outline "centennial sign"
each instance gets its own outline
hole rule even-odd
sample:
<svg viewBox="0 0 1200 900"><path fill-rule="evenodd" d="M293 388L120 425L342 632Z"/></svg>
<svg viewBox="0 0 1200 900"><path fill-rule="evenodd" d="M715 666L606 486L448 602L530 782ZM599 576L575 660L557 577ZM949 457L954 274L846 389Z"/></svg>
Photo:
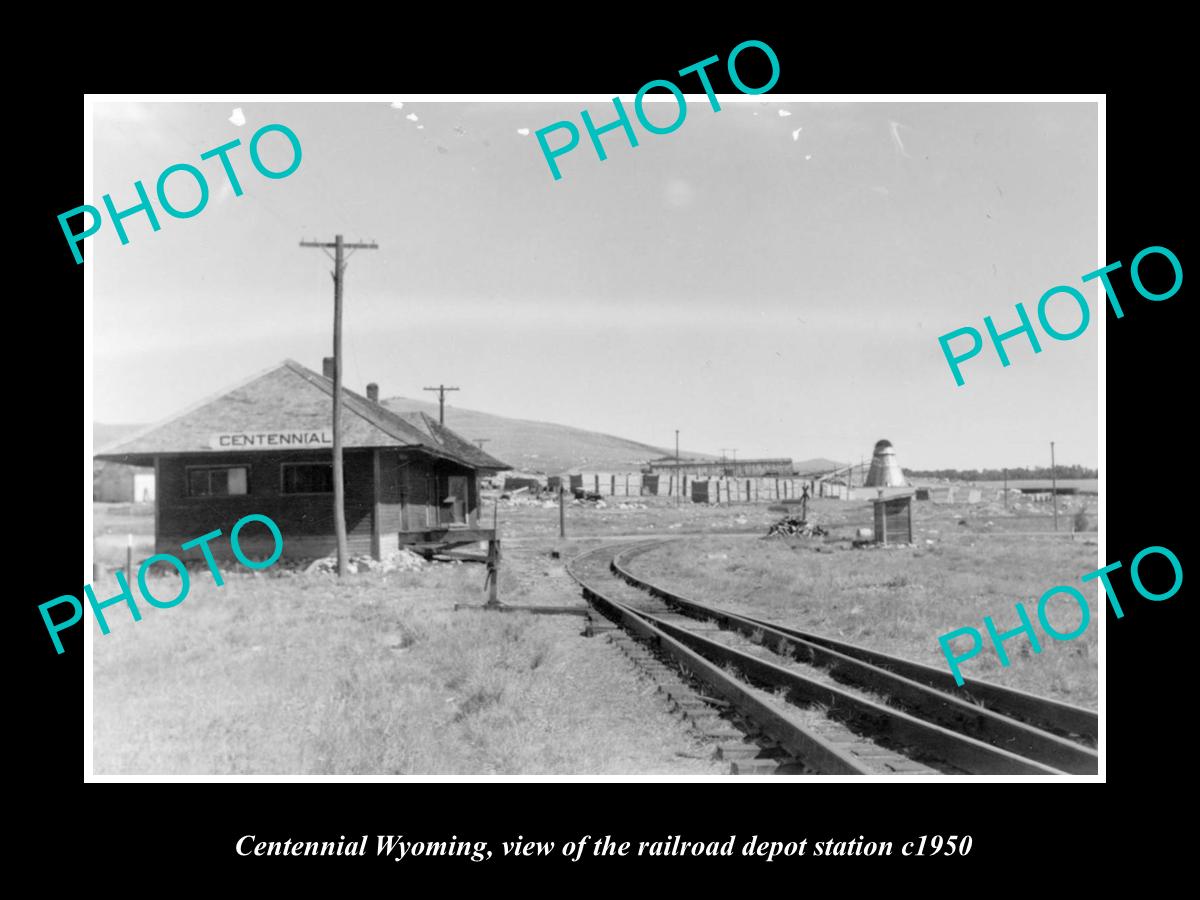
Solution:
<svg viewBox="0 0 1200 900"><path fill-rule="evenodd" d="M332 431L327 429L318 431L276 432L244 432L211 434L208 445L213 449L265 449L275 447L332 447Z"/></svg>

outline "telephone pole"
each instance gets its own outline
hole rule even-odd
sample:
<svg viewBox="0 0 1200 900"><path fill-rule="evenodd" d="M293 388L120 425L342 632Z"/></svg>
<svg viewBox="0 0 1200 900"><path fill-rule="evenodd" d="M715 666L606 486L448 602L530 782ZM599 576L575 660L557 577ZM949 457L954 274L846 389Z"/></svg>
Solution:
<svg viewBox="0 0 1200 900"><path fill-rule="evenodd" d="M486 438L476 438L475 440L481 450L483 449L483 445L491 440Z"/></svg>
<svg viewBox="0 0 1200 900"><path fill-rule="evenodd" d="M437 391L439 395L439 424L444 425L444 396L447 391L457 391L461 388L442 385L435 387L425 387L424 391Z"/></svg>
<svg viewBox="0 0 1200 900"><path fill-rule="evenodd" d="M722 452L722 474L728 476L732 474L728 467L728 460L725 453L732 451L733 455L733 461L736 465L736 448L721 448Z"/></svg>
<svg viewBox="0 0 1200 900"><path fill-rule="evenodd" d="M682 494L681 468L680 463L679 438L679 430L675 429L675 453L676 469L674 477L676 490L676 507L680 505L680 498Z"/></svg>
<svg viewBox="0 0 1200 900"><path fill-rule="evenodd" d="M347 244L339 233L333 243L300 241L300 247L318 247L330 256L327 248L334 248L336 254L332 256L335 268L332 274L334 284L334 318L333 341L334 372L332 417L333 421L333 470L334 522L337 545L338 575L343 578L347 573L348 554L344 507L343 463L342 440L340 428L342 397L342 327L343 281L348 258L344 250L379 249L375 242Z"/></svg>
<svg viewBox="0 0 1200 900"><path fill-rule="evenodd" d="M1051 455L1052 493L1054 520L1054 528L1057 533L1058 529L1058 514L1055 461L1055 442L1050 441Z"/></svg>

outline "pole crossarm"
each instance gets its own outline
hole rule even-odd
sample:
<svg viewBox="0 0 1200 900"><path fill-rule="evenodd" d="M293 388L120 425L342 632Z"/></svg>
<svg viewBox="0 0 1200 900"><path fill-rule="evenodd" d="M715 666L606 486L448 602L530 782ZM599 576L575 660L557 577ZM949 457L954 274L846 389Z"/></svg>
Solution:
<svg viewBox="0 0 1200 900"><path fill-rule="evenodd" d="M337 242L325 242L301 241L299 246L304 247L337 248ZM369 243L342 243L343 249L378 249L378 245L373 242Z"/></svg>

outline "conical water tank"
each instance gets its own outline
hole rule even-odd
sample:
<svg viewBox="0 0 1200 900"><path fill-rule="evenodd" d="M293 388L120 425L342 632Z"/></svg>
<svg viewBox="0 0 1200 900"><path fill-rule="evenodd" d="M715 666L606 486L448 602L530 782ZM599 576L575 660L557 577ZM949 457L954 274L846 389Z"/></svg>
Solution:
<svg viewBox="0 0 1200 900"><path fill-rule="evenodd" d="M896 487L905 486L907 482L896 459L894 448L889 440L879 440L875 446L871 466L865 483L866 487Z"/></svg>

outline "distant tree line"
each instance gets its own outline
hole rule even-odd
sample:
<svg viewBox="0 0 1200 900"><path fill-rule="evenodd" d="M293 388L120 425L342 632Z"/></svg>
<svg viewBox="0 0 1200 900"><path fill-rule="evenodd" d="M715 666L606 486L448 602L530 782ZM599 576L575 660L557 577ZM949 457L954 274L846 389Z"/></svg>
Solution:
<svg viewBox="0 0 1200 900"><path fill-rule="evenodd" d="M914 470L906 468L902 470L906 476L971 481L1001 481L1005 476L1005 470L1001 469L966 470L950 469L928 470ZM1048 480L1053 476L1050 467L1023 468L1008 468L1007 474L1008 480ZM1098 470L1075 465L1069 466L1058 465L1054 474L1060 479L1098 479Z"/></svg>

